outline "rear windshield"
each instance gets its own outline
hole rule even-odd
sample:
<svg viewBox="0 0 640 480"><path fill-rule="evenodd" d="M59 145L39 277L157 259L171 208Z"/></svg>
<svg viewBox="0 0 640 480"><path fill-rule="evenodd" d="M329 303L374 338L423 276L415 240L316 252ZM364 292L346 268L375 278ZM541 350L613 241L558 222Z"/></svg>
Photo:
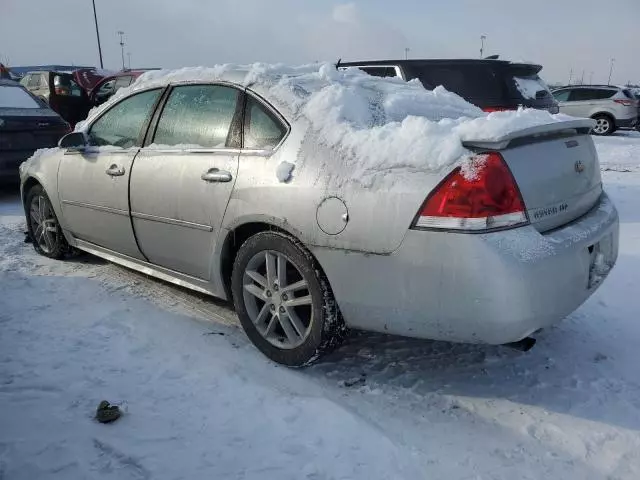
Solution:
<svg viewBox="0 0 640 480"><path fill-rule="evenodd" d="M14 86L8 86L0 86L0 108L24 108L31 109L42 108L33 97L32 97L20 87Z"/></svg>
<svg viewBox="0 0 640 480"><path fill-rule="evenodd" d="M442 66L433 65L429 66L408 66L408 79L418 78L425 87L430 90L440 85L444 86L448 90L456 93L471 102L482 106L486 103L499 103L503 101L505 96L505 86L500 74L493 68L485 65L460 65Z"/></svg>
<svg viewBox="0 0 640 480"><path fill-rule="evenodd" d="M518 92L524 99L533 100L544 98L551 95L549 88L543 80L537 75L531 75L529 76L513 76L513 81Z"/></svg>
<svg viewBox="0 0 640 480"><path fill-rule="evenodd" d="M408 79L418 78L427 89L432 89L441 84L448 90L458 94L466 100L482 108L499 107L509 107L513 108L519 105L541 108L545 108L556 104L546 84L537 74L539 67L534 65L518 64L497 64L484 63L480 64L422 65L410 65L406 67Z"/></svg>

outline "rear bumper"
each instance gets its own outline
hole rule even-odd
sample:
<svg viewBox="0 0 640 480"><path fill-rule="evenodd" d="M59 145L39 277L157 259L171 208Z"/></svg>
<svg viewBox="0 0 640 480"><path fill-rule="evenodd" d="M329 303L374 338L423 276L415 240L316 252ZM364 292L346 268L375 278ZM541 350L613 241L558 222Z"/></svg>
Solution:
<svg viewBox="0 0 640 480"><path fill-rule="evenodd" d="M598 287L590 273L599 245L608 245L607 263L612 267L618 256L618 214L612 203L604 193L598 205L578 220L553 232L541 234L531 226L488 234L462 234L409 230L399 249L387 256L371 255L319 248L312 250L328 277L346 322L351 327L408 336L469 343L502 344L519 340L538 329L558 322L579 307ZM601 282L606 272L595 279Z"/></svg>

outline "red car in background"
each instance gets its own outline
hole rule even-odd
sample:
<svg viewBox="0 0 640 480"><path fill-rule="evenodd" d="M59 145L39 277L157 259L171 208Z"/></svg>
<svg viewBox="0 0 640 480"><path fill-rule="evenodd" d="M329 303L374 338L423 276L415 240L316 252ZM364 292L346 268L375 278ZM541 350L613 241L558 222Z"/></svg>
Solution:
<svg viewBox="0 0 640 480"><path fill-rule="evenodd" d="M95 106L102 104L112 96L115 92L121 88L127 87L137 79L137 78L148 70L128 70L103 78L96 83L89 92L89 99L92 105Z"/></svg>

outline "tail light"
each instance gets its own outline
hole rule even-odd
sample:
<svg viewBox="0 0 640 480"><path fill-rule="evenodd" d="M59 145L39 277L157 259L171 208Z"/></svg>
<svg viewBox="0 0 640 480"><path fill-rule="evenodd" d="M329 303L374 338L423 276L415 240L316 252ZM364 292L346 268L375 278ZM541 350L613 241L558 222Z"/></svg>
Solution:
<svg viewBox="0 0 640 480"><path fill-rule="evenodd" d="M499 106L496 106L492 107L486 107L482 108L483 111L488 113L502 111L507 111L516 110L515 108Z"/></svg>
<svg viewBox="0 0 640 480"><path fill-rule="evenodd" d="M501 155L495 152L485 154L471 159L471 172L465 172L459 167L452 171L429 195L417 215L414 226L418 228L443 229L458 231L483 231L517 226L527 224L528 219L522 197L514 178Z"/></svg>
<svg viewBox="0 0 640 480"><path fill-rule="evenodd" d="M624 106L633 106L634 102L633 100L616 99L613 101Z"/></svg>

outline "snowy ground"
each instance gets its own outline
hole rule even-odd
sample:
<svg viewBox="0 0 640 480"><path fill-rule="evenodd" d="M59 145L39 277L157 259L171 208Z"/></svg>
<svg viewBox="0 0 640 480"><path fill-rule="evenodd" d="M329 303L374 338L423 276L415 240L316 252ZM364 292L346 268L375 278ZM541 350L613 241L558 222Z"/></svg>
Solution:
<svg viewBox="0 0 640 480"><path fill-rule="evenodd" d="M619 264L597 294L560 325L538 335L538 345L526 355L503 348L461 345L361 334L321 364L305 370L290 370L268 362L243 337L228 306L87 256L60 263L37 256L30 245L23 244L21 209L15 192L0 193L0 479L307 479L608 479L640 479L640 321L637 314L640 310L640 133L623 132L606 139L597 139L606 185L622 216ZM126 414L113 425L101 425L91 419L101 399L121 404Z"/></svg>

